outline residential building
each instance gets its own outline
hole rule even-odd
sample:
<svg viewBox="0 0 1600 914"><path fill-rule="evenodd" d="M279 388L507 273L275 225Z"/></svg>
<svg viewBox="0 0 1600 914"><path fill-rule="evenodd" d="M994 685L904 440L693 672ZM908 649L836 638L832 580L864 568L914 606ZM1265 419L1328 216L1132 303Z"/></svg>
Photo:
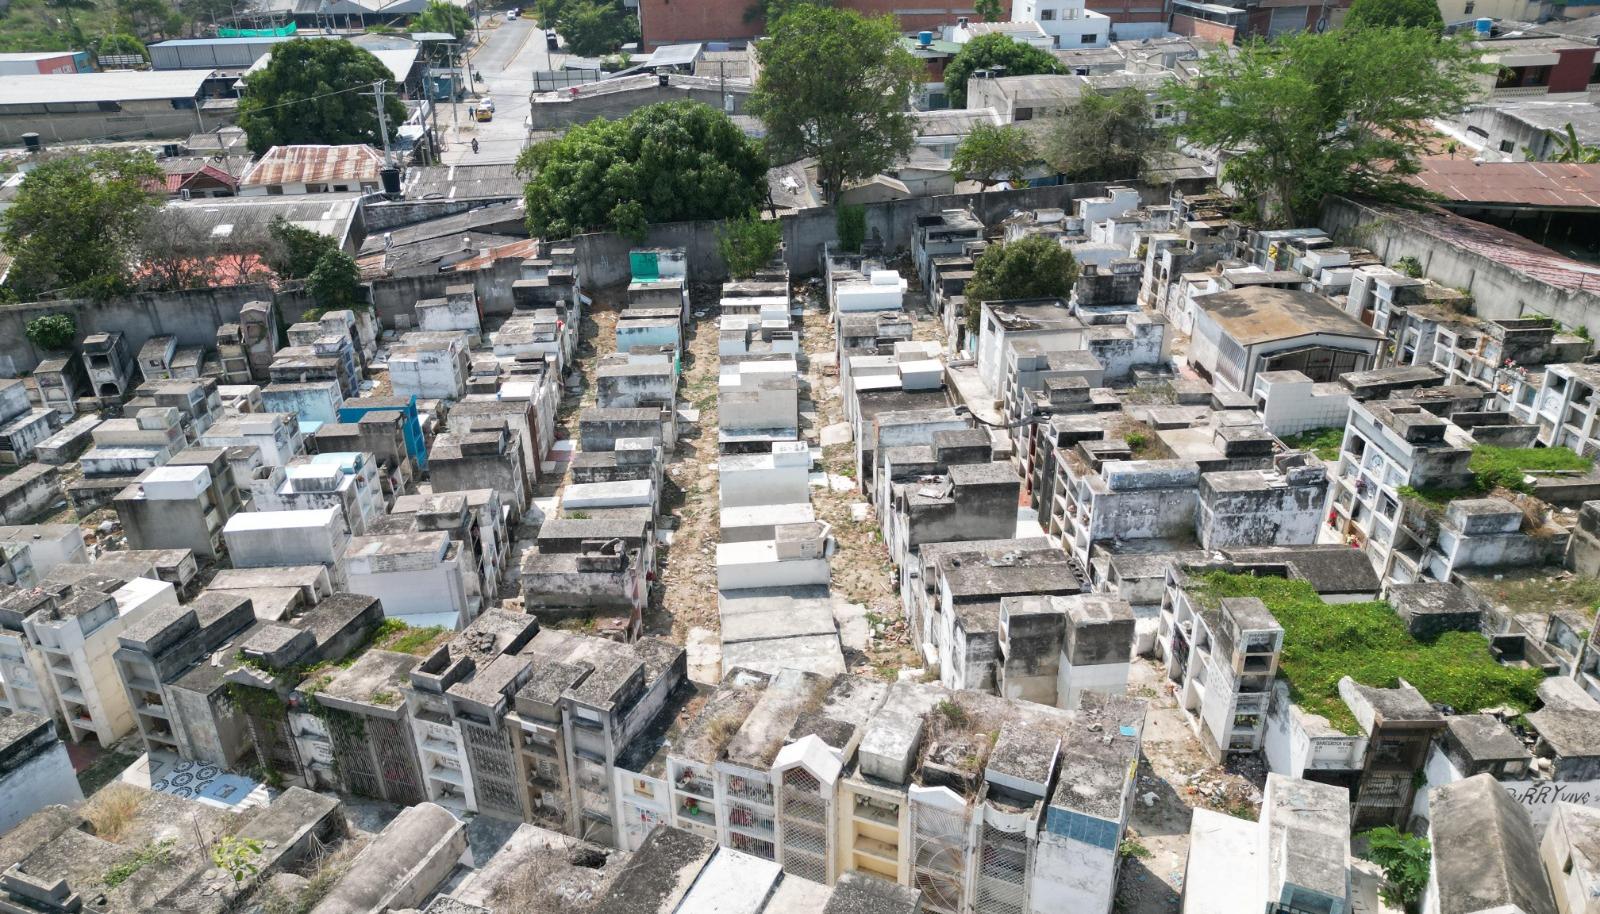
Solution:
<svg viewBox="0 0 1600 914"><path fill-rule="evenodd" d="M384 162L382 153L364 144L330 146L318 145L273 146L260 156L239 179L238 196L293 195L333 192L375 193L381 189L380 172Z"/></svg>
<svg viewBox="0 0 1600 914"><path fill-rule="evenodd" d="M1081 0L1016 0L1011 13L1016 20L1035 22L1052 40L1052 46L1056 49L1097 48L1110 46L1113 21L1104 13L1088 9Z"/></svg>
<svg viewBox="0 0 1600 914"><path fill-rule="evenodd" d="M203 132L233 121L237 102L220 98L226 91L221 81L214 81L211 71L152 72L148 71L54 73L50 75L7 75L0 90L0 141L9 146L21 146L25 134L36 134L47 142L120 139L183 138L196 131Z"/></svg>

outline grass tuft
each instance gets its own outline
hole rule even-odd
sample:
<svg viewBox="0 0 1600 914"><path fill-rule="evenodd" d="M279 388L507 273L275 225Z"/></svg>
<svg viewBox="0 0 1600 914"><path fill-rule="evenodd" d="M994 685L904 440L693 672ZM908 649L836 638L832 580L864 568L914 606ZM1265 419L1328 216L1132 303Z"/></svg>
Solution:
<svg viewBox="0 0 1600 914"><path fill-rule="evenodd" d="M1509 706L1525 710L1533 707L1542 672L1500 665L1490 653L1487 638L1475 632L1449 632L1428 643L1414 639L1389 604L1381 601L1335 604L1324 603L1312 587L1303 581L1212 572L1199 577L1193 593L1205 605L1212 606L1225 597L1255 597L1261 600L1285 630L1279 673L1287 680L1291 699L1305 710L1326 718L1332 726L1350 735L1359 732L1354 716L1338 694L1338 682L1343 675L1372 688L1393 688L1403 678L1432 703L1452 706L1459 713L1471 713L1490 707Z"/></svg>

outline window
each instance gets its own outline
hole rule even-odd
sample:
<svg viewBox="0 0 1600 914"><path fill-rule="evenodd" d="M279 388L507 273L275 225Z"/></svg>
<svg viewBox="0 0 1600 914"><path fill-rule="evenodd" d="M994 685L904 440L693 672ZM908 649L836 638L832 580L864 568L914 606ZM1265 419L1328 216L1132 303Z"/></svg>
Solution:
<svg viewBox="0 0 1600 914"><path fill-rule="evenodd" d="M1056 19L1056 10L1052 9L1041 9L1039 15L1040 21L1052 21Z"/></svg>
<svg viewBox="0 0 1600 914"><path fill-rule="evenodd" d="M1573 859L1571 855L1568 855L1563 865L1563 874L1571 875L1573 868Z"/></svg>
<svg viewBox="0 0 1600 914"><path fill-rule="evenodd" d="M1033 115L1033 110L1030 106L1029 108L1016 108L1014 115L1014 121L1024 121L1031 120Z"/></svg>
<svg viewBox="0 0 1600 914"><path fill-rule="evenodd" d="M282 185L269 185L267 188L267 195L283 195L284 191Z"/></svg>
<svg viewBox="0 0 1600 914"><path fill-rule="evenodd" d="M1098 43L1098 33L1093 33L1091 34L1084 34L1081 38L1081 44L1094 44Z"/></svg>
<svg viewBox="0 0 1600 914"><path fill-rule="evenodd" d="M306 189L308 193L321 193L327 191L327 185L318 183L306 184Z"/></svg>
<svg viewBox="0 0 1600 914"><path fill-rule="evenodd" d="M1502 140L1499 144L1499 150L1504 153L1510 153L1514 151L1515 145L1513 141L1509 140Z"/></svg>
<svg viewBox="0 0 1600 914"><path fill-rule="evenodd" d="M1473 15L1475 8L1475 4L1474 0L1468 0L1463 7L1463 15L1468 16Z"/></svg>
<svg viewBox="0 0 1600 914"><path fill-rule="evenodd" d="M332 185L335 192L345 192L349 190L349 186L345 184Z"/></svg>

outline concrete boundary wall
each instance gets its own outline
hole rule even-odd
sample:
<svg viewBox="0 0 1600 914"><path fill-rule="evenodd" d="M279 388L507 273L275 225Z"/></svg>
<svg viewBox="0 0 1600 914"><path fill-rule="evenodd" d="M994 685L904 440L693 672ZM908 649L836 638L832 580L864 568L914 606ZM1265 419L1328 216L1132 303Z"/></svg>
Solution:
<svg viewBox="0 0 1600 914"><path fill-rule="evenodd" d="M26 324L35 317L56 313L68 313L76 319L80 338L96 331L122 331L125 335L129 351L133 356L150 336L175 335L180 346L214 346L217 327L238 320L241 307L249 301L274 299L273 289L267 284L248 284L237 286L169 292L140 293L97 303L85 300L64 300L0 305L0 377L12 377L31 370L49 354L34 347L25 336Z"/></svg>
<svg viewBox="0 0 1600 914"><path fill-rule="evenodd" d="M1592 290L1560 288L1518 270L1515 266L1460 247L1443 234L1431 230L1429 215L1371 205L1334 197L1324 207L1320 228L1332 235L1369 248L1390 266L1406 255L1417 259L1426 277L1449 287L1464 289L1474 297L1473 313L1484 320L1542 316L1552 318L1569 327L1600 327L1600 275L1596 276Z"/></svg>
<svg viewBox="0 0 1600 914"><path fill-rule="evenodd" d="M865 205L867 239L880 243L890 255L910 248L917 216L970 206L987 225L994 223L1019 210L1059 208L1071 211L1075 199L1102 195L1110 184L1130 182L1068 184L979 193L919 197ZM653 224L642 244L609 232L576 236L571 242L577 249L579 271L586 286L601 288L627 283L629 276L628 250L643 246L683 247L688 251L691 280L715 282L726 278L726 268L717 250L716 221ZM781 216L787 261L796 277L818 274L824 244L837 240L835 207L819 207ZM1143 204L1165 204L1170 198L1171 185L1137 184ZM1178 186L1189 191L1203 189L1208 180L1178 181Z"/></svg>
<svg viewBox="0 0 1600 914"><path fill-rule="evenodd" d="M152 335L174 334L180 345L214 346L217 327L237 320L242 305L253 300L273 300L285 325L295 322L312 303L302 291L278 292L265 283L239 286L136 294L101 303L73 300L0 305L0 378L30 372L46 355L25 340L26 322L47 313L70 313L76 318L81 336L98 331L123 331L132 354ZM917 216L970 206L989 225L1017 211L1039 208L1072 209L1075 199L1103 195L1108 183L1080 183L977 193L913 198L865 205L867 238L892 255L909 249ZM573 238L581 281L590 289L624 286L630 278L629 250L638 247L683 247L688 253L692 281L714 282L726 279L726 268L717 249L717 220L654 224L641 243L614 233L590 233ZM417 300L443 297L446 286L473 283L484 315L508 315L513 309L511 286L520 276L520 262L510 258L474 271L455 271L380 279L369 284L376 314L385 327L395 328L397 315L410 316ZM818 274L824 245L837 240L835 208L821 207L781 216L788 265L796 277ZM1171 186L1138 184L1143 204L1163 204L1169 199ZM1177 181L1184 190L1201 190L1206 180ZM1600 327L1600 315L1590 322Z"/></svg>

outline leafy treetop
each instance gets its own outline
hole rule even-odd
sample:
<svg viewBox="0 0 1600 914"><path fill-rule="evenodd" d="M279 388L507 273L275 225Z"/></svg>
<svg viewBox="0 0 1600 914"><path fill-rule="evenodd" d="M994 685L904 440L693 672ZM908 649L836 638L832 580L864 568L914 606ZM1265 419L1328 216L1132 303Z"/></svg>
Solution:
<svg viewBox="0 0 1600 914"><path fill-rule="evenodd" d="M1063 73L1064 69L1059 61L1045 50L1016 40L1003 33L991 33L977 36L965 44L945 68L944 79L951 107L965 107L967 82L973 71L1003 66L1007 76Z"/></svg>
<svg viewBox="0 0 1600 914"><path fill-rule="evenodd" d="M617 120L597 119L523 151L517 161L517 172L527 179L525 194L528 230L535 238L562 238L586 231L614 230L641 238L647 223L735 217L749 212L765 200L767 161L759 146L745 135L725 114L699 102L679 101L642 107Z"/></svg>
<svg viewBox="0 0 1600 914"><path fill-rule="evenodd" d="M471 14L463 7L441 0L430 0L422 11L413 21L409 30L414 33L430 32L451 34L459 39L472 30L473 22Z"/></svg>
<svg viewBox="0 0 1600 914"><path fill-rule="evenodd" d="M29 340L41 349L52 351L61 351L68 348L77 332L77 324L72 315L63 313L41 315L28 321L25 328L25 334Z"/></svg>
<svg viewBox="0 0 1600 914"><path fill-rule="evenodd" d="M1390 200L1416 200L1424 193L1405 179L1419 171L1419 157L1433 133L1429 121L1459 111L1480 92L1480 75L1490 72L1463 38L1443 38L1426 28L1365 28L1281 36L1271 43L1254 39L1231 53L1205 57L1195 81L1169 84L1163 96L1186 115L1182 135L1198 145L1232 152L1221 176L1237 188L1237 197L1255 204L1257 217L1268 224L1297 224L1316 219L1323 199L1332 194L1355 194Z"/></svg>
<svg viewBox="0 0 1600 914"><path fill-rule="evenodd" d="M337 247L332 238L289 222L281 217L277 217L267 226L270 243L266 258L273 271L283 278L293 280L306 278L313 272L324 255Z"/></svg>
<svg viewBox="0 0 1600 914"><path fill-rule="evenodd" d="M383 81L389 84L384 106L391 136L406 119L405 107L394 91L391 71L369 51L350 42L313 39L296 39L274 45L269 64L249 78L239 105L239 125L246 131L249 149L259 155L274 146L296 144L358 144L381 145L382 138L375 105L370 91L373 83Z"/></svg>
<svg viewBox="0 0 1600 914"><path fill-rule="evenodd" d="M637 18L618 0L564 0L556 22L559 34L565 38L570 52L582 56L595 57L616 51L624 44L636 40L639 36Z"/></svg>
<svg viewBox="0 0 1600 914"><path fill-rule="evenodd" d="M952 160L952 170L961 181L979 181L985 189L1001 181L1018 179L1039 158L1028 135L1023 128L1013 125L979 124L960 143Z"/></svg>
<svg viewBox="0 0 1600 914"><path fill-rule="evenodd" d="M1090 92L1079 97L1051 129L1044 140L1044 155L1059 172L1071 181L1116 181L1140 178L1165 161L1170 144L1169 138L1154 122L1154 116L1146 94L1136 89L1125 89L1109 94Z"/></svg>
<svg viewBox="0 0 1600 914"><path fill-rule="evenodd" d="M1005 17L1003 0L975 0L974 7L975 12L985 21L994 22L1003 20Z"/></svg>
<svg viewBox="0 0 1600 914"><path fill-rule="evenodd" d="M1343 22L1343 27L1347 29L1368 28L1426 28L1441 33L1445 24L1437 4L1432 0L1352 0Z"/></svg>
<svg viewBox="0 0 1600 914"><path fill-rule="evenodd" d="M1079 276L1079 268L1072 254L1053 237L1034 235L1010 243L993 245L985 250L975 263L973 276L966 285L968 331L976 333L981 302L1014 299L1045 298L1066 298Z"/></svg>
<svg viewBox="0 0 1600 914"><path fill-rule="evenodd" d="M103 301L131 287L132 266L141 228L159 205L154 190L163 173L149 153L116 149L101 149L45 161L24 176L13 204L0 218L0 245L13 259L7 292L25 300L48 292Z"/></svg>
<svg viewBox="0 0 1600 914"><path fill-rule="evenodd" d="M846 182L879 173L912 148L912 122L904 107L912 89L923 77L923 66L902 45L894 17L866 18L853 11L802 4L784 14L770 30L771 38L759 46L761 73L748 107L767 124L767 146L776 160L787 161L810 157L817 159L818 182L826 199L832 201Z"/></svg>
<svg viewBox="0 0 1600 914"><path fill-rule="evenodd" d="M782 224L776 220L763 220L758 211L753 211L741 218L727 221L718 231L718 250L734 279L745 279L765 267L778 251L782 238Z"/></svg>

